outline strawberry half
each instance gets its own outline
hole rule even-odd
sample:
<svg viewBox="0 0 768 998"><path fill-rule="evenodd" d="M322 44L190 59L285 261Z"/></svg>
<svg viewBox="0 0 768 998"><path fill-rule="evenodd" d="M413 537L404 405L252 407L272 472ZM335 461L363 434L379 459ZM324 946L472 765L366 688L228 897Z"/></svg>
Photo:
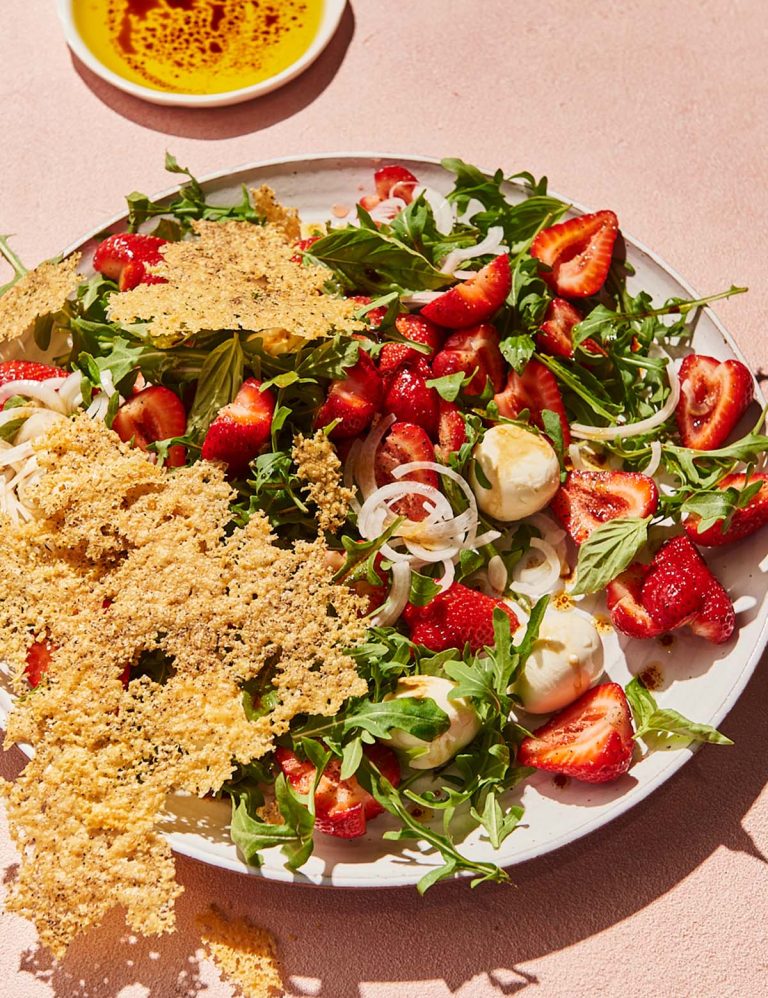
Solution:
<svg viewBox="0 0 768 998"><path fill-rule="evenodd" d="M699 450L716 449L724 443L753 399L754 391L753 378L746 366L737 360L720 361L704 355L691 354L684 359L679 372L681 392L675 415L683 446Z"/></svg>
<svg viewBox="0 0 768 998"><path fill-rule="evenodd" d="M326 767L315 792L315 827L326 834L346 839L359 837L365 834L367 822L382 813L384 809L360 784L354 776L344 780L340 777L341 764L339 759L333 757ZM289 782L299 793L307 794L311 791L316 771L311 762L301 759L288 748L278 747L275 752L277 762ZM364 746L363 753L394 787L400 783L400 767L394 752L386 746L377 743Z"/></svg>
<svg viewBox="0 0 768 998"><path fill-rule="evenodd" d="M445 591L435 596L424 606L415 606L409 603L403 611L403 618L410 631L411 640L436 652L451 648L462 649L467 644L473 652L494 644L493 613L497 607L504 611L509 618L512 633L518 628L519 623L513 611L503 600L494 598L471 589L459 583L454 583Z"/></svg>
<svg viewBox="0 0 768 998"><path fill-rule="evenodd" d="M505 254L497 257L474 276L448 290L423 308L421 314L438 325L454 329L464 329L488 321L503 304L511 288L511 273L509 256Z"/></svg>
<svg viewBox="0 0 768 998"><path fill-rule="evenodd" d="M380 373L384 376L394 373L401 364L422 359L429 361L440 347L443 339L443 331L421 315L408 314L399 316L395 322L396 329L401 336L416 343L429 347L429 353L426 354L416 350L403 343L386 343L381 350L378 366Z"/></svg>
<svg viewBox="0 0 768 998"><path fill-rule="evenodd" d="M24 674L30 686L34 689L39 685L50 666L54 645L47 639L35 641L27 650Z"/></svg>
<svg viewBox="0 0 768 998"><path fill-rule="evenodd" d="M442 458L447 461L448 455L460 449L467 439L466 426L462 415L457 405L441 398L439 408L438 442Z"/></svg>
<svg viewBox="0 0 768 998"><path fill-rule="evenodd" d="M564 221L539 232L531 245L531 255L549 267L548 271L542 273L542 277L553 287L557 294L566 297L585 297L595 294L603 286L609 270L613 249L618 232L618 219L612 211L604 210Z"/></svg>
<svg viewBox="0 0 768 998"><path fill-rule="evenodd" d="M401 479L396 479L391 472L401 465L416 461L436 461L434 448L426 432L421 426L406 422L396 422L392 426L387 436L379 446L375 458L375 472L376 482L379 487ZM392 506L396 514L418 522L425 519L429 512L424 508L425 497L413 494L404 497ZM431 470L411 471L405 479L438 488L439 482L437 473Z"/></svg>
<svg viewBox="0 0 768 998"><path fill-rule="evenodd" d="M512 368L508 375L506 387L494 396L500 415L515 420L523 410L529 409L531 421L540 429L544 429L542 414L545 409L554 412L559 417L562 429L564 445L567 447L570 442L570 430L561 394L555 377L543 364L532 358L519 376Z"/></svg>
<svg viewBox="0 0 768 998"><path fill-rule="evenodd" d="M419 182L415 176L403 166L396 164L391 164L383 167L374 172L375 194L364 195L359 202L366 211L370 211L383 201L393 198L399 198L409 205L413 199L413 192Z"/></svg>
<svg viewBox="0 0 768 998"><path fill-rule="evenodd" d="M528 737L523 740L517 753L517 762L521 765L561 774L589 783L604 783L615 779L626 773L631 764L634 746L631 713L623 688L615 683L605 683L589 690Z"/></svg>
<svg viewBox="0 0 768 998"><path fill-rule="evenodd" d="M694 633L714 643L723 643L729 639L735 627L735 614L729 597L687 536L683 535L666 540L649 566L634 564L607 586L607 601L612 620L616 628L634 637L655 637L663 633L686 626Z"/></svg>
<svg viewBox="0 0 768 998"><path fill-rule="evenodd" d="M130 290L142 283L166 283L166 279L147 272L145 267L160 264L164 258L158 249L168 241L159 237L136 233L122 233L110 236L99 244L94 252L93 261L94 269L117 283L120 291Z"/></svg>
<svg viewBox="0 0 768 998"><path fill-rule="evenodd" d="M340 422L330 433L331 439L338 440L359 436L369 427L376 413L380 411L383 399L383 387L381 378L368 354L361 350L357 364L346 370L345 378L331 382L326 399L320 407L315 418L315 428L323 428L338 418Z"/></svg>
<svg viewBox="0 0 768 998"><path fill-rule="evenodd" d="M464 390L468 395L481 395L490 381L494 392L500 391L503 385L506 366L499 348L500 338L495 328L489 324L481 324L476 327L452 333L432 362L433 376L437 378L460 372L473 377Z"/></svg>
<svg viewBox="0 0 768 998"><path fill-rule="evenodd" d="M163 386L156 385L144 389L131 397L120 406L113 421L112 428L124 442L132 441L134 445L146 451L150 443L184 435L186 431L186 411L180 398L171 390ZM166 463L166 467L178 467L185 464L186 448L178 443L169 448Z"/></svg>
<svg viewBox="0 0 768 998"><path fill-rule="evenodd" d="M439 408L440 396L434 388L428 387L426 383L433 375L427 362L421 359L402 365L390 379L384 400L384 412L393 414L401 421L415 423L421 427L433 438L437 437L439 422Z"/></svg>
<svg viewBox="0 0 768 998"><path fill-rule="evenodd" d="M570 303L561 298L555 298L549 303L545 315L545 319L536 335L536 343L539 350L545 353L566 358L572 358L574 354L572 338L572 331L575 325L581 321L581 315Z"/></svg>
<svg viewBox="0 0 768 998"><path fill-rule="evenodd" d="M242 475L247 471L249 463L255 458L270 436L275 404L274 394L268 390L260 391L261 382L254 378L248 378L242 385L232 402L222 408L210 424L203 442L201 455L204 460L224 462L231 474Z"/></svg>
<svg viewBox="0 0 768 998"><path fill-rule="evenodd" d="M66 377L69 372L58 367L37 362L22 360L13 360L0 363L0 386L19 380L44 381L50 378Z"/></svg>
<svg viewBox="0 0 768 998"><path fill-rule="evenodd" d="M553 499L550 508L557 520L577 544L582 544L598 526L618 517L646 517L655 513L658 503L658 490L653 479L640 473L619 471L591 472L572 471Z"/></svg>
<svg viewBox="0 0 768 998"><path fill-rule="evenodd" d="M728 475L719 482L717 487L724 490L732 486L740 490L757 481L762 483L760 489L744 508L736 510L733 514L728 529L723 530L723 520L718 521L704 531L699 530L700 517L695 514L689 516L682 525L692 541L701 546L720 546L737 541L749 536L768 524L768 472L753 472L748 476L742 473Z"/></svg>

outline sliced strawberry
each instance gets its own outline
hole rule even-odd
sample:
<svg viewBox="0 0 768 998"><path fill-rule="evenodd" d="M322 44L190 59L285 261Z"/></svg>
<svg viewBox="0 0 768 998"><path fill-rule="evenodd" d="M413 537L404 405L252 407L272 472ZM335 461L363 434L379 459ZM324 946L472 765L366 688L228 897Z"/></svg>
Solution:
<svg viewBox="0 0 768 998"><path fill-rule="evenodd" d="M641 597L643 584L650 567L640 563L634 563L609 584L606 589L607 604L613 625L624 634L640 639L658 637L663 633L663 629L651 616L641 602Z"/></svg>
<svg viewBox="0 0 768 998"><path fill-rule="evenodd" d="M308 250L311 246L321 238L318 234L298 241L293 245L297 252L291 257L291 261L297 263L302 263L304 258L303 255L304 251Z"/></svg>
<svg viewBox="0 0 768 998"><path fill-rule="evenodd" d="M553 499L550 508L557 520L577 544L583 543L595 529L604 523L619 517L646 517L655 513L658 503L658 490L653 479L640 473L617 471L593 472L572 471Z"/></svg>
<svg viewBox="0 0 768 998"><path fill-rule="evenodd" d="M630 768L633 752L633 729L630 709L623 689L617 683L605 683L589 690L528 737L522 740L516 760L521 765L561 774L589 783L604 783L622 776Z"/></svg>
<svg viewBox="0 0 768 998"><path fill-rule="evenodd" d="M241 386L233 401L221 409L210 424L203 442L201 455L204 460L224 462L231 474L240 475L246 473L250 462L255 458L270 436L276 398L270 390L261 391L261 381L249 377Z"/></svg>
<svg viewBox="0 0 768 998"><path fill-rule="evenodd" d="M438 325L454 329L465 329L487 321L501 308L511 288L511 275L509 255L502 255L497 257L474 276L448 290L423 308L421 314Z"/></svg>
<svg viewBox="0 0 768 998"><path fill-rule="evenodd" d="M581 315L570 303L561 298L554 298L548 306L545 315L545 319L536 335L536 343L539 350L545 353L566 358L572 358L574 354L572 338L572 331L575 325L581 321Z"/></svg>
<svg viewBox="0 0 768 998"><path fill-rule="evenodd" d="M447 459L448 455L460 449L467 440L466 427L463 416L455 403L441 399L439 409L438 443L443 458Z"/></svg>
<svg viewBox="0 0 768 998"><path fill-rule="evenodd" d="M342 838L355 838L365 834L367 822L382 813L384 809L360 784L354 776L342 781L340 775L341 764L339 759L333 758L326 767L315 792L315 828L327 834ZM289 782L299 793L310 794L315 777L316 769L309 760L302 760L288 748L278 747L275 753L278 764ZM394 752L386 746L377 743L363 748L365 756L394 787L400 783L400 767Z"/></svg>
<svg viewBox="0 0 768 998"><path fill-rule="evenodd" d="M681 535L666 541L656 554L650 566L635 564L607 586L607 601L612 620L616 628L634 637L653 637L686 625L696 634L714 643L723 643L729 639L735 627L735 614L729 597L687 536Z"/></svg>
<svg viewBox="0 0 768 998"><path fill-rule="evenodd" d="M519 376L512 368L509 372L506 386L503 391L495 395L494 400L497 404L500 415L510 419L516 419L523 410L529 409L532 423L544 430L542 415L543 410L549 410L557 414L560 420L565 447L570 443L570 431L563 401L557 382L553 374L539 361L531 359Z"/></svg>
<svg viewBox="0 0 768 998"><path fill-rule="evenodd" d="M434 377L441 377L462 371L467 377L474 375L463 391L470 395L481 395L490 381L494 392L499 392L503 386L506 366L499 348L500 338L495 328L489 324L482 324L475 327L453 333L448 337L439 353L435 357L431 365Z"/></svg>
<svg viewBox="0 0 768 998"><path fill-rule="evenodd" d="M430 348L428 355L416 350L403 343L386 343L382 349L379 358L379 371L384 376L394 373L401 364L422 359L429 361L440 347L444 335L443 331L421 315L410 314L399 316L394 323L399 334L407 339Z"/></svg>
<svg viewBox="0 0 768 998"><path fill-rule="evenodd" d="M165 283L165 279L147 272L146 267L162 263L163 257L158 249L168 241L159 237L136 233L122 233L108 237L97 246L93 258L93 268L103 275L116 282L120 291L127 291L142 283Z"/></svg>
<svg viewBox="0 0 768 998"><path fill-rule="evenodd" d="M372 329L378 329L386 314L387 310L386 306L381 306L368 311L365 316L365 320ZM372 300L369 296L359 295L349 295L349 300L357 303L362 306L371 304Z"/></svg>
<svg viewBox="0 0 768 998"><path fill-rule="evenodd" d="M70 373L61 368L37 362L22 360L0 362L0 386L19 380L42 381L52 378L66 377Z"/></svg>
<svg viewBox="0 0 768 998"><path fill-rule="evenodd" d="M609 269L614 245L618 232L618 219L612 211L605 210L564 221L539 232L532 243L530 253L551 269L541 274L558 294L568 298L589 296L598 292L605 282Z"/></svg>
<svg viewBox="0 0 768 998"><path fill-rule="evenodd" d="M402 198L409 205L413 199L413 190L419 183L416 177L404 166L397 164L385 166L375 171L374 178L376 193L381 200L385 200L394 197Z"/></svg>
<svg viewBox="0 0 768 998"><path fill-rule="evenodd" d="M384 412L393 414L401 421L415 423L420 426L433 438L437 437L439 421L439 407L440 397L434 388L427 387L426 383L433 375L426 361L419 359L401 366L389 380L384 401Z"/></svg>
<svg viewBox="0 0 768 998"><path fill-rule="evenodd" d="M29 684L33 688L37 687L50 666L54 645L47 639L35 641L27 651L24 673Z"/></svg>
<svg viewBox="0 0 768 998"><path fill-rule="evenodd" d="M361 350L357 364L347 370L345 378L331 382L326 399L317 412L314 425L319 429L338 419L342 421L331 431L331 439L338 440L358 436L366 430L381 407L383 399L383 385L379 374L367 353Z"/></svg>
<svg viewBox="0 0 768 998"><path fill-rule="evenodd" d="M406 422L396 422L392 426L387 436L379 446L375 459L375 473L377 485L382 486L398 480L391 473L400 465L416 461L436 461L434 448L426 432L421 426ZM424 497L413 494L399 499L393 507L395 513L415 521L422 521L429 514L424 505ZM404 479L439 488L438 473L426 469L409 473Z"/></svg>
<svg viewBox="0 0 768 998"><path fill-rule="evenodd" d="M731 486L741 491L749 484L753 484L758 481L762 483L759 490L744 508L736 510L733 514L728 529L723 530L723 520L718 521L704 531L698 529L702 518L695 514L689 516L683 524L687 534L697 544L703 546L720 546L737 541L749 536L768 524L768 472L753 472L748 476L743 473L729 475L722 479L717 487L724 490Z"/></svg>
<svg viewBox="0 0 768 998"><path fill-rule="evenodd" d="M494 644L493 613L498 606L509 618L512 633L518 628L519 623L513 611L503 600L494 598L471 589L459 583L454 583L445 591L435 596L424 606L407 605L403 612L403 619L409 628L412 641L437 652L450 648L462 649L467 643L473 652Z"/></svg>
<svg viewBox="0 0 768 998"><path fill-rule="evenodd" d="M150 443L184 435L186 431L186 411L180 398L171 390L162 386L156 385L144 389L124 402L117 411L112 425L113 429L124 442L133 441L133 444L143 450L147 450ZM186 447L178 444L169 448L166 467L178 467L184 465L186 458Z"/></svg>
<svg viewBox="0 0 768 998"><path fill-rule="evenodd" d="M721 362L709 356L691 354L684 359L679 372L681 392L676 411L676 418L683 446L699 450L716 449L724 443L753 399L754 391L753 378L745 365L735 359Z"/></svg>

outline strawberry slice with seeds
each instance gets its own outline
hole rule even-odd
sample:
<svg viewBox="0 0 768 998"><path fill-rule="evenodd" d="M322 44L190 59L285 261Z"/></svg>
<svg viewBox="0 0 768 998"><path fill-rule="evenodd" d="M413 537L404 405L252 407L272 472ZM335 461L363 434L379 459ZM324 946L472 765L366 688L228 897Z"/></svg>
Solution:
<svg viewBox="0 0 768 998"><path fill-rule="evenodd" d="M511 273L509 256L505 254L497 257L482 269L473 277L449 289L422 309L421 314L438 325L453 329L465 329L487 321L502 307L511 287Z"/></svg>
<svg viewBox="0 0 768 998"><path fill-rule="evenodd" d="M616 578L609 583L606 589L607 604L613 625L620 631L629 636L641 639L658 637L663 633L663 629L652 617L641 601L643 583L649 571L649 566L639 563L634 563Z"/></svg>
<svg viewBox="0 0 768 998"><path fill-rule="evenodd" d="M341 420L330 433L331 439L340 440L358 436L369 427L374 417L381 409L383 398L383 386L381 378L368 354L361 350L357 363L346 371L344 378L331 382L326 399L320 407L315 418L315 428L323 428L335 420Z"/></svg>
<svg viewBox="0 0 768 998"><path fill-rule="evenodd" d="M488 323L450 334L431 364L434 378L461 372L471 379L464 389L467 395L482 395L489 380L495 393L503 387L506 365L499 348L500 338L498 332Z"/></svg>
<svg viewBox="0 0 768 998"><path fill-rule="evenodd" d="M618 517L646 517L655 513L658 503L658 490L653 479L640 473L619 471L591 472L572 471L553 499L550 508L557 520L577 544L582 544L598 526Z"/></svg>
<svg viewBox="0 0 768 998"><path fill-rule="evenodd" d="M99 244L94 252L93 261L94 269L117 283L120 291L130 290L142 283L166 283L165 278L150 274L146 268L160 263L164 260L159 248L168 241L157 236L135 233L121 233L110 236Z"/></svg>
<svg viewBox="0 0 768 998"><path fill-rule="evenodd" d="M291 261L297 263L301 264L304 258L303 253L322 237L318 235L299 240L294 244L294 248L297 252L291 257Z"/></svg>
<svg viewBox="0 0 768 998"><path fill-rule="evenodd" d="M746 366L737 360L720 361L704 355L691 354L684 359L679 372L681 392L675 415L683 445L692 449L705 450L716 449L724 443L753 399L754 391L753 378Z"/></svg>
<svg viewBox="0 0 768 998"><path fill-rule="evenodd" d="M457 405L441 398L439 410L438 442L442 458L447 460L448 455L460 449L467 440L466 427L463 417Z"/></svg>
<svg viewBox="0 0 768 998"><path fill-rule="evenodd" d="M371 329L378 329L386 314L387 310L386 306L380 306L365 313L364 320ZM348 295L348 299L362 306L371 304L373 299L368 296L362 295Z"/></svg>
<svg viewBox="0 0 768 998"><path fill-rule="evenodd" d="M150 443L182 436L186 433L186 412L183 402L174 392L163 386L155 385L144 389L131 397L120 406L113 421L112 428L124 442L132 441L134 445L146 451ZM170 468L185 465L186 447L177 443L169 448L165 465Z"/></svg>
<svg viewBox="0 0 768 998"><path fill-rule="evenodd" d="M557 294L569 298L587 297L598 292L603 285L607 276L618 231L618 219L612 211L605 210L561 222L539 232L531 245L531 255L549 267L548 271L542 272L542 277L553 287Z"/></svg>
<svg viewBox="0 0 768 998"><path fill-rule="evenodd" d="M631 764L634 746L631 713L623 688L615 683L605 683L589 690L528 737L521 742L517 757L518 764L572 777L584 782L603 783L616 779L626 773Z"/></svg>
<svg viewBox="0 0 768 998"><path fill-rule="evenodd" d="M376 193L381 200L397 197L410 204L413 199L413 190L419 183L416 177L404 166L397 164L391 164L374 171L374 181Z"/></svg>
<svg viewBox="0 0 768 998"><path fill-rule="evenodd" d="M30 686L34 689L39 685L50 666L54 647L49 639L35 641L27 650L24 674Z"/></svg>
<svg viewBox="0 0 768 998"><path fill-rule="evenodd" d="M380 354L378 367L381 374L385 377L395 372L401 364L422 359L429 361L441 345L444 333L436 326L421 315L410 314L398 316L395 323L398 334L413 342L429 347L429 353L426 354L414 349L403 343L388 343L383 346Z"/></svg>
<svg viewBox="0 0 768 998"><path fill-rule="evenodd" d="M526 409L529 409L531 421L540 429L544 429L542 414L544 410L550 410L559 416L565 447L570 443L570 430L561 394L555 376L539 361L531 359L520 375L513 369L509 371L506 387L494 396L500 415L514 420Z"/></svg>
<svg viewBox="0 0 768 998"><path fill-rule="evenodd" d="M274 394L270 390L261 391L261 381L249 377L243 383L232 402L222 408L210 424L203 442L201 455L204 460L224 462L231 475L242 475L247 471L249 464L258 454L270 436L275 404Z"/></svg>
<svg viewBox="0 0 768 998"><path fill-rule="evenodd" d="M44 381L52 378L65 377L70 373L61 368L38 362L22 360L13 360L0 363L0 386L19 380Z"/></svg>
<svg viewBox="0 0 768 998"><path fill-rule="evenodd" d="M690 515L684 522L684 529L693 542L702 546L719 546L735 542L749 536L768 524L768 472L753 472L748 476L744 473L728 475L719 482L717 487L724 490L730 487L742 490L748 485L758 481L762 483L759 490L746 506L733 512L728 528L723 530L723 520L719 520L702 532L699 528L701 517L695 514Z"/></svg>
<svg viewBox="0 0 768 998"><path fill-rule="evenodd" d="M392 426L388 434L379 446L375 458L375 476L378 487L400 480L408 480L438 488L439 482L437 473L427 469L410 472L404 479L396 479L392 473L400 465L416 461L436 462L434 448L426 432L421 426L406 422L396 422ZM393 504L393 509L396 514L415 521L420 521L426 518L428 512L424 505L425 500L423 496L413 494L404 497Z"/></svg>
<svg viewBox="0 0 768 998"><path fill-rule="evenodd" d="M333 757L327 765L315 791L315 827L326 834L346 839L359 837L365 834L368 821L383 813L384 809L360 784L354 776L344 780L340 776L341 764L339 759ZM278 747L275 753L276 759L287 780L299 793L306 794L311 792L316 772L311 762L301 759L288 748ZM363 753L394 787L400 783L400 767L394 752L386 746L377 743L364 746Z"/></svg>
<svg viewBox="0 0 768 998"><path fill-rule="evenodd" d="M421 359L402 365L390 379L384 400L384 412L393 414L401 421L415 423L421 427L433 438L437 437L439 421L439 408L440 396L434 388L428 387L426 383L433 375L428 363Z"/></svg>
<svg viewBox="0 0 768 998"><path fill-rule="evenodd" d="M499 608L509 617L512 634L520 625L512 609L503 601L473 590L459 583L454 583L447 590L436 595L424 606L407 605L403 612L403 619L409 628L412 641L437 652L452 648L463 649L467 644L473 652L494 644L493 615L495 609Z"/></svg>
<svg viewBox="0 0 768 998"><path fill-rule="evenodd" d="M581 321L581 315L570 303L561 298L555 298L549 303L545 315L545 319L536 335L536 343L539 350L545 353L566 358L572 358L574 354L572 331L575 325Z"/></svg>

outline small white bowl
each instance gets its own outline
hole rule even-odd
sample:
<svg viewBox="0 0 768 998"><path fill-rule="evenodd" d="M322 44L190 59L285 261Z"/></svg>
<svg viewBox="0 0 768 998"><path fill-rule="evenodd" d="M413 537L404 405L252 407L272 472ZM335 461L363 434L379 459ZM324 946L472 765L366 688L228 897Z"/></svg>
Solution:
<svg viewBox="0 0 768 998"><path fill-rule="evenodd" d="M108 69L95 55L83 40L76 26L73 14L73 0L58 0L58 11L68 45L76 56L94 73L115 87L150 103L186 107L217 107L243 102L275 90L297 77L315 61L333 37L346 6L346 0L324 0L321 19L316 35L308 49L293 63L281 72L258 83L235 90L211 94L187 94L167 92L138 85Z"/></svg>

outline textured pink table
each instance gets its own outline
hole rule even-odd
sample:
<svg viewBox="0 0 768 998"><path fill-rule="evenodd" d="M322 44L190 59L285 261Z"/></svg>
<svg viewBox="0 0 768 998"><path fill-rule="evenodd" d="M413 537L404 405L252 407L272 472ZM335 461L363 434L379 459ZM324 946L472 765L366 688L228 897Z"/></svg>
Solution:
<svg viewBox="0 0 768 998"><path fill-rule="evenodd" d="M537 5L449 0L358 0L346 14L335 41L314 67L284 90L253 103L206 113L159 109L120 94L71 61L49 2L26 0L3 27L1 47L0 231L17 233L15 248L31 263L51 255L119 208L125 191L162 189L169 182L161 166L166 147L201 174L249 160L316 151L387 149L460 156L481 164L549 173L554 187L593 207L615 207L626 230L657 250L702 292L741 282L753 290L718 310L754 364L768 364L765 324L767 202L765 192L768 22L762 0L610 0ZM730 750L704 749L680 774L638 809L586 840L515 870L516 888L490 888L471 893L465 883L442 885L421 901L412 890L350 892L288 887L228 874L179 858L178 876L187 889L179 905L177 934L153 941L130 938L118 914L75 945L59 967L36 947L34 929L16 917L0 916L0 992L8 998L162 998L233 993L196 950L193 916L212 899L273 928L279 938L292 994L329 998L479 998L529 991L541 996L753 996L766 993L768 795L765 791L768 685L765 661L723 727L738 743ZM5 826L0 822L0 869L15 862ZM0 757L1 773L13 777L22 762L16 750Z"/></svg>

